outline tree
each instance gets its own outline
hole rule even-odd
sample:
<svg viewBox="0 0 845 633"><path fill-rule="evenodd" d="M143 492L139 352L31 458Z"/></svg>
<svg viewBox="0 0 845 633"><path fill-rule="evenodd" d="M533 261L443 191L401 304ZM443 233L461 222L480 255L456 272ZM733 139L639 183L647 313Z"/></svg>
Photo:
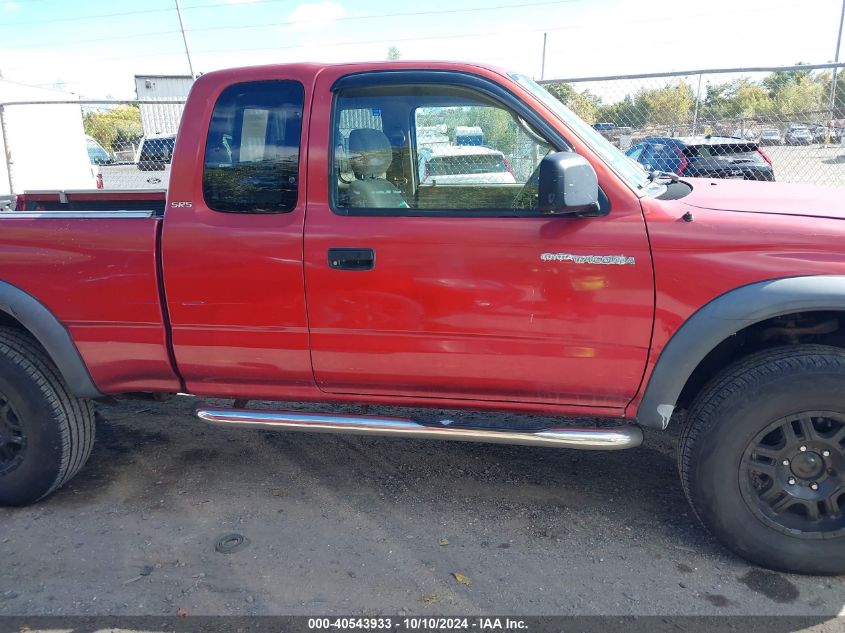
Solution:
<svg viewBox="0 0 845 633"><path fill-rule="evenodd" d="M826 108L825 99L824 84L816 81L808 74L794 82L782 86L778 91L774 100L776 109L780 114L799 115L806 115L815 119L819 113Z"/></svg>
<svg viewBox="0 0 845 633"><path fill-rule="evenodd" d="M571 84L565 83L557 83L553 84L548 84L546 88L553 96L566 105L577 115L588 123L592 124L597 121L601 105L601 98L587 91L579 92L574 89Z"/></svg>
<svg viewBox="0 0 845 633"><path fill-rule="evenodd" d="M125 105L105 110L86 112L83 117L83 124L85 133L93 137L108 151L123 149L127 143L134 143L142 137L143 133L139 108L134 105Z"/></svg>
<svg viewBox="0 0 845 633"><path fill-rule="evenodd" d="M602 121L612 122L618 126L631 127L637 128L642 127L647 123L647 114L646 110L638 106L631 95L626 95L623 100L615 103L602 105L599 109L597 117Z"/></svg>
<svg viewBox="0 0 845 633"><path fill-rule="evenodd" d="M769 95L773 100L777 98L777 94L784 88L790 85L798 83L803 79L811 77L809 70L792 70L790 71L778 71L771 74L762 80L762 85L769 91ZM802 65L801 61L796 65Z"/></svg>
<svg viewBox="0 0 845 633"><path fill-rule="evenodd" d="M645 111L647 121L654 125L676 125L691 121L695 98L692 88L684 82L679 82L678 84L657 89L642 89L635 95L635 103L637 107Z"/></svg>
<svg viewBox="0 0 845 633"><path fill-rule="evenodd" d="M767 89L747 78L742 78L730 82L708 85L705 98L701 108L702 118L706 120L714 120L722 118L750 118L771 113L775 107Z"/></svg>
<svg viewBox="0 0 845 633"><path fill-rule="evenodd" d="M401 59L401 51L395 45L391 45L388 50L386 57L386 60L391 61L395 61Z"/></svg>

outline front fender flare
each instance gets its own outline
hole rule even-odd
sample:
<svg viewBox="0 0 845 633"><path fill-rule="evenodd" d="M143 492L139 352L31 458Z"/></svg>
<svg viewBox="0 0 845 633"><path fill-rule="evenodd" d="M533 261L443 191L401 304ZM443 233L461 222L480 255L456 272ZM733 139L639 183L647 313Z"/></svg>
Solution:
<svg viewBox="0 0 845 633"><path fill-rule="evenodd" d="M700 362L720 343L737 332L753 324L781 315L806 311L825 311L845 310L845 276L822 275L782 278L753 283L732 290L710 301L693 314L676 332L664 348L652 372L636 413L637 422L644 426L665 429L687 381Z"/></svg>
<svg viewBox="0 0 845 633"><path fill-rule="evenodd" d="M46 351L57 367L69 390L78 397L98 397L103 395L96 387L81 356L68 331L46 306L25 291L5 281L0 281L0 310L8 314L21 323Z"/></svg>

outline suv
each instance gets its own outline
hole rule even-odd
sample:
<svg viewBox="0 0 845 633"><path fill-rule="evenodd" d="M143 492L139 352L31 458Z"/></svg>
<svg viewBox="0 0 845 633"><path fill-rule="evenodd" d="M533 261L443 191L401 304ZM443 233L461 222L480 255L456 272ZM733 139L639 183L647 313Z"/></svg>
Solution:
<svg viewBox="0 0 845 633"><path fill-rule="evenodd" d="M144 171L163 171L170 162L172 157L176 136L174 133L167 135L144 136L140 145L136 162L139 170Z"/></svg>
<svg viewBox="0 0 845 633"><path fill-rule="evenodd" d="M626 155L651 170L672 173L689 177L718 178L730 178L765 181L775 181L774 173L771 161L756 143L739 138L728 137L705 136L701 137L671 138L667 137L647 137L627 150Z"/></svg>
<svg viewBox="0 0 845 633"><path fill-rule="evenodd" d="M785 136L785 143L788 145L809 145L814 142L814 138L813 134L807 126L792 126L787 132Z"/></svg>

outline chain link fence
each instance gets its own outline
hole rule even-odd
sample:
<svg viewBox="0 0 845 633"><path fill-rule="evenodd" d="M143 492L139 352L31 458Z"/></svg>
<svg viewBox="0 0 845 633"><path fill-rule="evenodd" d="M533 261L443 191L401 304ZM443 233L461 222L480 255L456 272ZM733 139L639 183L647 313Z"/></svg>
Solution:
<svg viewBox="0 0 845 633"><path fill-rule="evenodd" d="M174 143L184 107L184 99L105 101L22 101L0 104L0 203L8 203L13 195L29 190L64 189L161 189L167 186Z"/></svg>
<svg viewBox="0 0 845 633"><path fill-rule="evenodd" d="M627 154L648 168L694 176L752 179L845 186L845 78L842 63L746 69L723 69L602 77L587 77L542 81L546 88Z"/></svg>
<svg viewBox="0 0 845 633"><path fill-rule="evenodd" d="M845 64L827 64L745 69L722 69L606 77L584 77L541 81L547 89L624 152L648 168L694 176L738 178L845 186ZM175 137L184 107L184 99L155 100L15 102L0 105L0 201L25 190L94 188L117 189L161 189L167 186ZM422 111L415 122L417 146L413 164L419 183L477 183L488 177L494 182L526 182L541 155L534 140L511 130L512 124L481 109L442 108ZM349 150L345 140L353 129L380 128L381 112L371 109L346 112L339 126L342 147L335 149L341 164ZM398 182L408 182L409 173L394 175ZM392 145L394 131L384 130Z"/></svg>

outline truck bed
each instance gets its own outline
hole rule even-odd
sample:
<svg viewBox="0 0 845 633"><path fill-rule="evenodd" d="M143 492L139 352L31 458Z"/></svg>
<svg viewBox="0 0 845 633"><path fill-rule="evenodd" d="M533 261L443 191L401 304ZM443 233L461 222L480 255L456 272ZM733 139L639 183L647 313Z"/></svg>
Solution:
<svg viewBox="0 0 845 633"><path fill-rule="evenodd" d="M38 212L43 211L93 212L148 211L159 218L164 212L166 201L166 189L158 190L88 190L58 191L54 190L30 191L18 196L15 207L16 211Z"/></svg>
<svg viewBox="0 0 845 633"><path fill-rule="evenodd" d="M27 193L18 197L16 211L0 213L0 267L4 272L4 283L24 290L44 305L68 329L97 387L105 393L179 388L169 359L158 261L161 221L165 203L165 192L44 191Z"/></svg>

